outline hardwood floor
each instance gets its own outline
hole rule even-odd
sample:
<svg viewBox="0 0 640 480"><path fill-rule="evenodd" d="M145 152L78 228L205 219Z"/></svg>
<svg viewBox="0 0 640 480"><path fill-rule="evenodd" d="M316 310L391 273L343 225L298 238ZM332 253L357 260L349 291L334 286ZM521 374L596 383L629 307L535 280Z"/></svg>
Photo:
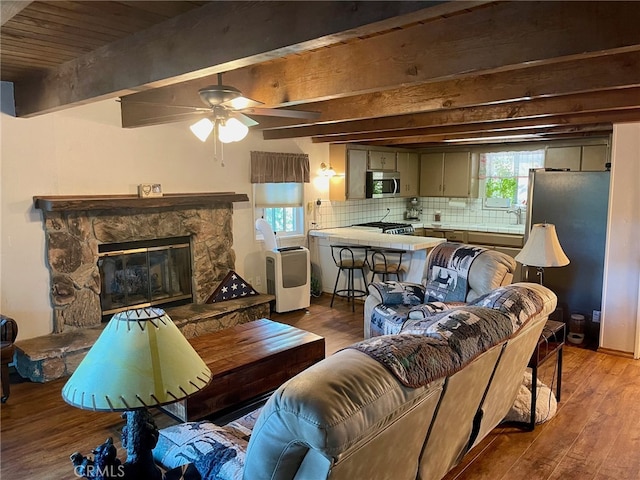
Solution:
<svg viewBox="0 0 640 480"><path fill-rule="evenodd" d="M569 346L565 348L562 397L555 417L532 432L525 432L512 428L497 428L447 475L446 480L480 479L503 480L590 479L599 480L640 479L640 362ZM124 423L119 414L85 411L69 406L61 399L60 391L66 380L62 379L45 384L25 382L12 384L9 401L1 406L0 443L0 479L5 480L70 480L75 478L69 456L74 450L86 454L109 436L114 437L122 459L125 453L120 449L119 431ZM271 315L272 319L304 329L325 337L327 355L362 338L362 305L358 305L354 314L344 299L337 299L333 309L329 308L330 296L312 300L310 310ZM553 377L553 362L549 361L540 370L541 380L549 385ZM169 417L158 413L155 418L161 428L174 422Z"/></svg>

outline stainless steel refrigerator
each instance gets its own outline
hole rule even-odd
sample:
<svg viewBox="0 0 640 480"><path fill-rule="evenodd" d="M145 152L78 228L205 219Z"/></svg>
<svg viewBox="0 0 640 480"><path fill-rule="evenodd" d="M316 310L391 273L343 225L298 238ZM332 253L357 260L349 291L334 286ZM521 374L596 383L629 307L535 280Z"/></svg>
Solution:
<svg viewBox="0 0 640 480"><path fill-rule="evenodd" d="M576 313L584 315L587 322L585 342L592 347L597 347L599 325L591 322L593 311L601 311L610 176L610 172L553 171L541 169L530 170L525 235L525 242L532 225L538 223L551 223L555 225L560 243L571 263L564 267L545 268L543 283L558 295L558 306L563 309L563 318L569 328L570 315ZM529 268L529 281L538 281L534 268Z"/></svg>

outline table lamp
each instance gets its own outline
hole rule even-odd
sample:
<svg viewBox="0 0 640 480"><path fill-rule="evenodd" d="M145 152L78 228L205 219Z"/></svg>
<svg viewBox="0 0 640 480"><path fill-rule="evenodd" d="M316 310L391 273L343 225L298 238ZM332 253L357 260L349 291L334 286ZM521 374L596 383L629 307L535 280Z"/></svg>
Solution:
<svg viewBox="0 0 640 480"><path fill-rule="evenodd" d="M514 258L524 265L537 267L537 273L540 277L540 284L543 285L543 277L544 267L557 267L569 265L570 261L564 252L561 246L556 233L555 225L546 223L542 223L533 225L528 239L521 251Z"/></svg>
<svg viewBox="0 0 640 480"><path fill-rule="evenodd" d="M153 461L152 451L158 440L158 429L148 408L172 403L187 397L205 387L211 379L211 371L165 312L158 308L140 308L120 312L113 316L97 340L63 388L62 397L68 403L78 408L99 411L122 411L127 422L122 432L122 445L127 451L127 460L122 466L116 458L115 463L122 472L117 477L134 480L161 479L163 474ZM77 463L73 454L72 458L78 474ZM109 448L116 451L108 438Z"/></svg>

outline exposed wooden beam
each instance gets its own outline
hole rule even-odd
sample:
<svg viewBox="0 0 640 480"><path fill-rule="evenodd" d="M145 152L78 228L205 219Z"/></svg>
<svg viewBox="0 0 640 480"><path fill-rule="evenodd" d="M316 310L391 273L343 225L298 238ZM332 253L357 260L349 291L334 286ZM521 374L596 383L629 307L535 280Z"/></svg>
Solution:
<svg viewBox="0 0 640 480"><path fill-rule="evenodd" d="M576 126L598 124L611 124L618 123L635 122L640 120L640 109L631 109L622 111L567 115L561 119L563 125L546 124L540 119L531 121L532 128L551 129L558 128L564 126ZM384 139L362 142L368 145L398 145L409 146L440 141L444 138L453 138L452 136L457 135L456 129L452 129L449 133L438 133L437 128L429 131L425 135L388 139ZM489 135L499 136L516 135L521 128L517 128L512 130L506 129L500 129L499 133L491 130L490 125L485 125L488 130L481 130L479 125L478 131L474 132L465 126L460 126L459 135L480 136L479 134L485 132ZM500 132L510 132L504 134Z"/></svg>
<svg viewBox="0 0 640 480"><path fill-rule="evenodd" d="M238 2L213 2L126 38L112 43L57 68L38 79L16 85L16 109L19 116L29 116L95 100L119 96L153 87L157 87L230 70L321 47L407 24L425 18L438 17L486 2L415 2L409 1L359 2L281 2Z"/></svg>
<svg viewBox="0 0 640 480"><path fill-rule="evenodd" d="M376 136L378 132L388 131L390 137L405 135L408 129L469 123L497 121L507 119L525 119L573 113L618 110L640 107L640 86L626 89L593 92L538 99L454 109L445 109L421 113L313 126L304 128L308 136L327 136L326 141L338 141L348 136L357 136L361 141ZM286 129L264 132L265 138L272 138L273 133L286 132Z"/></svg>
<svg viewBox="0 0 640 480"><path fill-rule="evenodd" d="M326 123L421 112L445 108L457 108L519 100L612 89L631 86L640 86L640 51L613 55L606 55L585 60L574 60L551 65L531 66L514 71L501 72L398 88L376 93L358 95L346 98L305 104L304 109L320 112L322 121ZM287 132L287 137L308 136L300 126ZM272 138L270 133L265 133L265 138Z"/></svg>
<svg viewBox="0 0 640 480"><path fill-rule="evenodd" d="M225 83L234 85L246 95L264 102L269 106L293 105L313 101L321 101L441 80L461 76L512 70L528 65L556 64L563 61L640 50L640 10L634 2L617 2L614 8L599 2L544 2L544 8L537 2L506 2L474 10L470 13L409 27L373 37L229 72L225 77ZM135 95L136 99L166 104L198 104L197 90L213 82L213 78L202 78L188 84ZM123 108L123 126L134 126L127 121L125 104Z"/></svg>
<svg viewBox="0 0 640 480"><path fill-rule="evenodd" d="M551 65L533 66L514 71L502 72L397 88L385 91L320 102L304 104L306 110L320 112L323 123L414 113L442 108L452 108L504 102L515 99L544 97L606 89L610 89L633 85L640 86L640 51L613 55L605 55L585 60L574 60ZM185 118L185 110L166 104L147 104L136 99L136 95L123 98L123 117L126 117L125 126L144 126L181 121ZM260 122L260 129L280 128L294 126L283 132L264 132L264 139L288 138L309 136L313 128L303 128L309 123L304 121L286 122L264 118Z"/></svg>
<svg viewBox="0 0 640 480"><path fill-rule="evenodd" d="M0 4L0 25L4 25L12 18L29 5L33 1L25 0L3 0Z"/></svg>
<svg viewBox="0 0 640 480"><path fill-rule="evenodd" d="M313 143L336 143L383 142L390 145L408 143L414 143L416 138L422 139L431 136L489 131L495 132L504 131L512 131L534 127L553 127L561 125L576 125L608 122L617 115L619 110L594 113L577 113L564 115L544 116L533 118L510 120L512 119L461 124L446 125L400 130L373 132L365 134L354 134L335 136L324 136L312 137Z"/></svg>
<svg viewBox="0 0 640 480"><path fill-rule="evenodd" d="M441 135L434 135L421 137L421 143L440 142L449 142L457 140L471 140L476 139L525 137L534 136L569 135L581 135L586 134L595 135L606 135L612 132L612 124L591 124L589 125L575 125L548 127L533 127L521 129L509 130L509 129L493 131L469 132L464 132Z"/></svg>

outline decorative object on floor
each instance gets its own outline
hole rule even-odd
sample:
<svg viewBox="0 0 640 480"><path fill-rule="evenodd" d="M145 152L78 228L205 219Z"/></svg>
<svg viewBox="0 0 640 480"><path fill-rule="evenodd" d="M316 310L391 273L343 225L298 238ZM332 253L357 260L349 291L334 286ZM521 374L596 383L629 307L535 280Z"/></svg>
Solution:
<svg viewBox="0 0 640 480"><path fill-rule="evenodd" d="M247 282L234 271L230 270L214 291L209 297L205 303L213 303L255 295L259 295L259 293Z"/></svg>
<svg viewBox="0 0 640 480"><path fill-rule="evenodd" d="M562 249L556 232L555 225L544 223L542 224L534 224L531 230L528 238L522 250L516 255L515 259L524 265L537 267L537 274L540 278L540 284L543 285L543 279L544 267L559 267L568 265L571 262Z"/></svg>
<svg viewBox="0 0 640 480"><path fill-rule="evenodd" d="M68 403L79 408L97 411L123 411L127 422L122 433L122 444L127 450L127 459L117 477L129 480L162 479L162 474L153 461L152 450L158 441L158 430L152 417L146 408L172 403L187 397L207 386L211 378L211 371L168 316L163 310L151 307L120 312L113 316L96 342L79 365L62 390L63 399ZM74 465L85 462L78 452L72 456Z"/></svg>
<svg viewBox="0 0 640 480"><path fill-rule="evenodd" d="M515 401L510 411L504 419L505 422L529 423L531 416L531 397L532 375L530 370L526 370L524 374L523 381ZM537 400L535 408L535 423L540 424L550 420L557 413L557 401L551 389L539 380L537 380Z"/></svg>

